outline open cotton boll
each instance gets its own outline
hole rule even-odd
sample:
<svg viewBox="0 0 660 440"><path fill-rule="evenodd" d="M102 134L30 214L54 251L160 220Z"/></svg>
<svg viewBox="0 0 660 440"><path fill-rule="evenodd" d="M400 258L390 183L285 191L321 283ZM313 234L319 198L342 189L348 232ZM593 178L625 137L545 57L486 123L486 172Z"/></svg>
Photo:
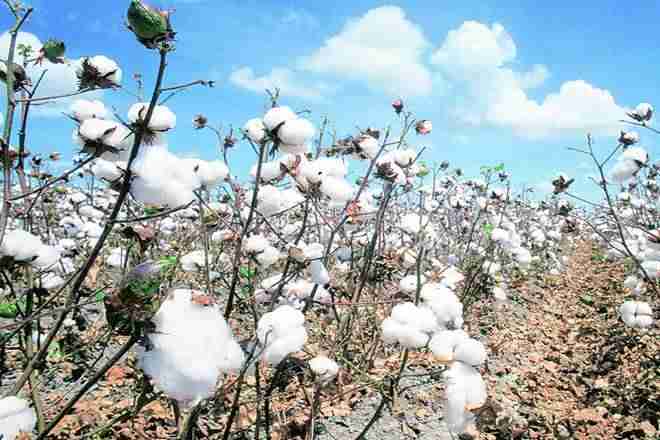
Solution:
<svg viewBox="0 0 660 440"><path fill-rule="evenodd" d="M264 185L260 187L257 197L257 210L263 215L267 217L275 214L283 210L281 200L282 196L280 190L274 186L270 185Z"/></svg>
<svg viewBox="0 0 660 440"><path fill-rule="evenodd" d="M509 231L506 230L501 228L494 228L491 233L491 239L496 242L501 243L505 243L509 241L510 235Z"/></svg>
<svg viewBox="0 0 660 440"><path fill-rule="evenodd" d="M430 300L425 300L425 302L435 315L436 318L439 325L445 328L451 328L449 327L460 328L463 324L463 306L456 295L452 292L434 296Z"/></svg>
<svg viewBox="0 0 660 440"><path fill-rule="evenodd" d="M122 78L122 70L114 60L102 55L98 55L88 58L87 59L87 63L98 71L98 76L115 86L120 86Z"/></svg>
<svg viewBox="0 0 660 440"><path fill-rule="evenodd" d="M485 346L480 342L472 338L460 341L455 348L454 353L454 359L456 360L472 366L477 366L482 365L485 361L487 356Z"/></svg>
<svg viewBox="0 0 660 440"><path fill-rule="evenodd" d="M352 185L342 178L338 178L331 176L327 176L322 179L320 190L321 192L332 200L337 202L344 203L348 201L353 197L355 189L353 185Z"/></svg>
<svg viewBox="0 0 660 440"><path fill-rule="evenodd" d="M417 154L414 150L410 149L402 149L394 151L394 159L397 165L401 167L406 167L411 165L417 156Z"/></svg>
<svg viewBox="0 0 660 440"><path fill-rule="evenodd" d="M660 277L660 261L650 260L646 260L641 263L643 268L651 279L656 279Z"/></svg>
<svg viewBox="0 0 660 440"><path fill-rule="evenodd" d="M302 118L292 119L285 122L278 130L277 135L282 144L293 145L302 145L307 143L311 139L312 139L315 133L315 129L312 123L307 120Z"/></svg>
<svg viewBox="0 0 660 440"><path fill-rule="evenodd" d="M200 185L206 188L211 188L223 181L229 176L229 170L225 163L220 161L211 161L197 160L192 171L196 176Z"/></svg>
<svg viewBox="0 0 660 440"><path fill-rule="evenodd" d="M632 160L640 164L645 164L648 162L649 158L648 154L646 150L640 147L632 147L625 150L620 158L620 159L625 160Z"/></svg>
<svg viewBox="0 0 660 440"><path fill-rule="evenodd" d="M265 348L263 355L264 360L271 364L275 365L282 361L289 354L300 350L306 341L307 335L304 325L304 315L299 310L287 305L281 305L272 312L265 313L259 321L257 327L257 334L259 341Z"/></svg>
<svg viewBox="0 0 660 440"><path fill-rule="evenodd" d="M189 272L194 272L198 271L205 266L205 255L203 250L196 250L198 251L193 251L181 257L181 266L184 271Z"/></svg>
<svg viewBox="0 0 660 440"><path fill-rule="evenodd" d="M284 154L295 155L303 155L307 153L308 149L307 145L303 144L290 144L281 143L279 146L279 151Z"/></svg>
<svg viewBox="0 0 660 440"><path fill-rule="evenodd" d="M422 347L427 344L430 338L430 334L438 328L437 322L433 313L429 308L422 306L417 306L413 303L407 302L395 306L392 310L391 316L383 321L382 326L383 340L386 342L397 342L408 348L417 348Z"/></svg>
<svg viewBox="0 0 660 440"><path fill-rule="evenodd" d="M460 329L458 330L442 330L434 334L429 344L429 348L437 359L444 363L455 361L455 348L462 342L468 341L470 338L468 334Z"/></svg>
<svg viewBox="0 0 660 440"><path fill-rule="evenodd" d="M649 328L653 323L653 312L649 304L645 302L633 301L625 301L619 308L619 314L626 325L637 328Z"/></svg>
<svg viewBox="0 0 660 440"><path fill-rule="evenodd" d="M29 406L29 402L23 399L14 396L11 396L0 399L0 438L4 440L13 440L17 438L18 434L22 432L29 434L34 430L37 420L35 411Z"/></svg>
<svg viewBox="0 0 660 440"><path fill-rule="evenodd" d="M310 368L315 375L320 379L322 383L326 383L336 377L339 371L339 367L337 363L325 356L317 356L310 360L309 363Z"/></svg>
<svg viewBox="0 0 660 440"><path fill-rule="evenodd" d="M635 161L631 160L619 160L615 165L610 172L610 179L614 182L621 184L632 178L639 170L639 165Z"/></svg>
<svg viewBox="0 0 660 440"><path fill-rule="evenodd" d="M353 155L357 159L371 159L375 158L378 153L379 148L379 144L377 139L372 136L368 135L364 135L359 138L357 144L359 149L358 153Z"/></svg>
<svg viewBox="0 0 660 440"><path fill-rule="evenodd" d="M633 275L629 275L624 281L624 287L628 288L629 289L633 289L636 287L639 282L639 278Z"/></svg>
<svg viewBox="0 0 660 440"><path fill-rule="evenodd" d="M460 272L455 266L451 266L445 270L442 274L442 279L441 283L445 285L451 289L454 289L457 284L464 280L464 275L460 273Z"/></svg>
<svg viewBox="0 0 660 440"><path fill-rule="evenodd" d="M418 284L417 281L417 275L410 275L401 279L399 285L400 290L405 293L416 293ZM425 281L425 277L422 275L420 278L420 284L423 284Z"/></svg>
<svg viewBox="0 0 660 440"><path fill-rule="evenodd" d="M148 130L159 132L167 131L174 128L176 125L176 116L168 107L161 105L155 105L151 118L148 125ZM136 103L131 106L128 113L128 120L131 124L135 124L143 120L147 115L150 103Z"/></svg>
<svg viewBox="0 0 660 440"><path fill-rule="evenodd" d="M297 119L297 115L287 106L277 106L279 107L274 107L267 111L263 119L263 123L266 128L271 131L275 129L282 124L288 121L292 120Z"/></svg>
<svg viewBox="0 0 660 440"><path fill-rule="evenodd" d="M330 278L328 271L320 260L313 260L310 264L310 271L312 282L313 282L322 286L329 284Z"/></svg>
<svg viewBox="0 0 660 440"><path fill-rule="evenodd" d="M155 332L148 335L151 347L138 350L138 361L141 368L154 382L156 386L171 398L184 403L212 396L221 373L239 370L244 361L244 353L234 338L217 305L209 306L206 300L200 301L204 296L201 292L185 289L176 289L171 292L162 304L153 319L155 326Z"/></svg>
<svg viewBox="0 0 660 440"><path fill-rule="evenodd" d="M83 206L81 206L78 211L78 212L81 216L86 217L93 220L98 220L104 217L104 213L101 211L91 206L87 205Z"/></svg>
<svg viewBox="0 0 660 440"><path fill-rule="evenodd" d="M91 100L77 99L72 104L69 110L74 119L80 122L93 118L100 119L105 119L109 117L109 113L102 101L98 100Z"/></svg>
<svg viewBox="0 0 660 440"><path fill-rule="evenodd" d="M256 255L256 259L261 266L268 267L274 264L284 256L278 249L270 245L265 247L262 251Z"/></svg>
<svg viewBox="0 0 660 440"><path fill-rule="evenodd" d="M244 133L249 139L255 143L259 144L265 139L266 135L266 128L261 118L255 118L247 121L243 128Z"/></svg>
<svg viewBox="0 0 660 440"><path fill-rule="evenodd" d="M429 216L421 216L417 214L411 213L403 216L399 222L401 229L408 233L412 234L416 234L429 223Z"/></svg>
<svg viewBox="0 0 660 440"><path fill-rule="evenodd" d="M57 248L52 246L45 245L41 245L38 250L38 254L36 258L32 261L31 265L42 270L48 269L55 265L60 259L61 255L61 251Z"/></svg>
<svg viewBox="0 0 660 440"><path fill-rule="evenodd" d="M26 231L19 229L15 229L13 230L7 230L6 232L0 248L0 254L4 256L12 257L14 260L23 262L27 261L31 261L38 257L42 249L43 245L38 237Z"/></svg>
<svg viewBox="0 0 660 440"><path fill-rule="evenodd" d="M260 179L264 182L270 182L274 180L278 179L283 175L282 168L282 164L281 160L276 160L262 163L260 173ZM255 180L257 175L257 170L258 164L254 164L250 171L250 176Z"/></svg>
<svg viewBox="0 0 660 440"><path fill-rule="evenodd" d="M506 291L501 287L497 286L493 288L493 296L497 302L503 302L507 300L508 298Z"/></svg>
<svg viewBox="0 0 660 440"><path fill-rule="evenodd" d="M41 275L41 287L45 289L54 289L60 287L65 284L66 281L60 276L51 272Z"/></svg>
<svg viewBox="0 0 660 440"><path fill-rule="evenodd" d="M78 144L84 145L87 141L96 142L103 142L104 139L111 134L113 130L116 130L119 124L117 122L101 119L93 119L87 119L83 121L78 129L77 133L81 140Z"/></svg>
<svg viewBox="0 0 660 440"><path fill-rule="evenodd" d="M269 242L267 238L261 234L255 234L248 237L245 241L243 245L244 251L248 253L258 253L263 251L269 244Z"/></svg>
<svg viewBox="0 0 660 440"><path fill-rule="evenodd" d="M93 175L98 178L107 180L112 181L119 179L122 175L122 171L112 162L99 158L94 161L90 170Z"/></svg>
<svg viewBox="0 0 660 440"><path fill-rule="evenodd" d="M470 423L474 422L474 416L470 411L477 409L485 404L487 397L486 386L479 372L472 367L459 362L454 362L449 369L444 374L447 382L446 393L447 403L445 415L448 426L451 431L458 434L464 432Z"/></svg>

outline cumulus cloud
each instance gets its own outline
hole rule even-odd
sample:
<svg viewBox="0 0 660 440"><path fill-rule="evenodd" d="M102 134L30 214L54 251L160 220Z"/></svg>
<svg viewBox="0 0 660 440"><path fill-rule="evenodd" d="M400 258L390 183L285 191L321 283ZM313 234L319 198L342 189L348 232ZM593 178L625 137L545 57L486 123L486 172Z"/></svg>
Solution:
<svg viewBox="0 0 660 440"><path fill-rule="evenodd" d="M401 8L393 6L384 6L370 10L360 18L349 20L340 32L326 40L322 47L309 56L302 59L300 63L303 69L319 73L331 74L341 78L363 82L372 89L379 90L383 89L392 95L409 96L428 95L432 88L432 75L422 61L422 57L429 45L420 28L408 19Z"/></svg>
<svg viewBox="0 0 660 440"><path fill-rule="evenodd" d="M616 122L626 110L619 106L610 92L596 87L582 80L567 81L562 84L558 92L548 94L541 102L530 98L526 92L542 85L549 75L548 68L539 64L526 71L518 71L511 67L517 56L517 47L513 39L503 26L497 23L490 26L474 21L466 21L459 28L450 31L442 44L432 55L431 62L453 86L455 103L451 111L452 116L464 123L474 125L491 125L513 129L519 135L534 138L553 136L568 132L611 134L616 132Z"/></svg>
<svg viewBox="0 0 660 440"><path fill-rule="evenodd" d="M307 83L299 78L299 74L287 68L274 68L267 74L260 76L256 75L253 69L249 67L242 67L232 72L229 79L231 83L242 88L259 93L264 93L266 89L273 90L279 88L281 96L288 97L296 97L311 100L318 100L323 98L324 94L333 91L329 86L321 82L311 83Z"/></svg>
<svg viewBox="0 0 660 440"><path fill-rule="evenodd" d="M46 72L35 96L37 98L68 94L78 90L78 80L76 74L77 69L81 63L81 59L71 60L69 64L53 64L46 61L40 66L35 66L31 62L26 70L29 77L36 82L44 71ZM63 112L67 110L74 98L67 98L44 104L32 106L32 114L39 116L59 116ZM41 40L33 34L26 32L19 32L17 39L17 44L23 44L31 47L33 51L32 59L42 46ZM9 50L10 40L10 34L6 32L0 35L0 58L7 59ZM101 91L86 94L87 98L98 99L101 95ZM15 62L22 64L24 59L16 54Z"/></svg>

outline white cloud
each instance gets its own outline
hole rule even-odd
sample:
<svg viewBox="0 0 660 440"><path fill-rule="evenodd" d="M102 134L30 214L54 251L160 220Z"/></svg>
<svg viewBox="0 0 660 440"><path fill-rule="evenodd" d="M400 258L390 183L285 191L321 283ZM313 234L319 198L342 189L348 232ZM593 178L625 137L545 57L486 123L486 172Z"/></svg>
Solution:
<svg viewBox="0 0 660 440"><path fill-rule="evenodd" d="M451 111L452 116L463 123L474 125L488 124L512 129L519 135L534 138L557 136L567 132L584 133L615 134L617 121L626 111L616 103L611 93L580 80L563 82L558 92L549 94L540 102L528 97L527 90L541 86L550 74L545 66L537 65L528 71L516 71L510 65L516 60L517 50L515 42L502 25L496 23L490 26L474 21L466 21L457 29L450 31L441 46L431 57L431 63L438 67L443 75L452 85L452 91L456 101Z"/></svg>
<svg viewBox="0 0 660 440"><path fill-rule="evenodd" d="M410 96L430 94L432 87L432 78L430 72L421 59L428 43L419 27L407 19L403 10L394 6L384 6L370 10L360 18L349 20L340 32L326 40L323 46L310 56L302 59L300 63L303 68L312 72L332 74L338 77L365 82L373 90L384 90L393 95Z"/></svg>
<svg viewBox="0 0 660 440"><path fill-rule="evenodd" d="M35 84L42 72L47 71L37 91L35 98L45 97L68 94L78 90L78 81L76 72L81 60L77 60L70 60L70 64L52 64L45 60L41 66L36 66L31 62L26 70L28 75ZM38 116L59 116L63 112L67 110L74 98L66 98L42 104L31 106L31 113ZM42 46L42 42L33 34L25 32L18 32L17 44L30 45L33 51L32 59ZM7 59L9 50L10 38L9 33L0 34L0 58ZM89 99L98 99L103 92L97 91L83 96ZM15 59L17 63L23 63L24 59L16 54Z"/></svg>
<svg viewBox="0 0 660 440"><path fill-rule="evenodd" d="M265 93L266 89L274 90L275 88L279 88L281 96L286 97L296 97L311 100L319 100L323 98L324 94L332 92L332 88L325 84L320 82L312 83L306 83L298 78L299 74L287 68L274 68L267 74L261 76L257 76L252 68L248 67L242 67L232 72L229 78L230 82L242 88L259 93Z"/></svg>

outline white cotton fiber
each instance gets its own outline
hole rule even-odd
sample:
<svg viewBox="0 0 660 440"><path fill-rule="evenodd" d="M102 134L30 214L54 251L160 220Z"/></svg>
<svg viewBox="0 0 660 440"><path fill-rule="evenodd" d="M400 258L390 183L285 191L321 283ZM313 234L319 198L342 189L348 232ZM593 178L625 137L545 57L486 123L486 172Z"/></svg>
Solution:
<svg viewBox="0 0 660 440"><path fill-rule="evenodd" d="M383 341L387 343L393 343L397 342L408 348L417 348L425 346L429 341L431 333L436 330L438 326L434 315L432 311L426 307L422 306L417 306L409 301L395 306L392 310L391 315L382 322L381 327Z"/></svg>
<svg viewBox="0 0 660 440"><path fill-rule="evenodd" d="M176 116L168 107L161 105L155 105L151 118L148 125L148 129L157 132L163 132L172 129L176 126ZM128 113L128 120L132 125L146 118L150 104L145 102L132 105Z"/></svg>
<svg viewBox="0 0 660 440"><path fill-rule="evenodd" d="M73 102L69 110L74 119L80 122L85 120L94 118L99 119L105 119L109 117L109 113L102 101L96 100L91 100L78 99Z"/></svg>
<svg viewBox="0 0 660 440"><path fill-rule="evenodd" d="M460 433L464 432L468 425L474 420L474 416L470 411L481 407L486 402L487 396L485 383L479 372L471 366L458 362L454 362L448 371L444 373L447 382L446 393L447 404L446 411L446 418L448 426L453 433Z"/></svg>
<svg viewBox="0 0 660 440"><path fill-rule="evenodd" d="M301 350L307 338L307 334L304 325L304 315L299 311L288 305L281 305L272 312L268 312L262 316L258 323L257 330L257 334L260 344L266 347L263 353L263 359L270 364L276 365L281 361L289 354Z"/></svg>
<svg viewBox="0 0 660 440"><path fill-rule="evenodd" d="M280 106L271 108L264 116L263 121L264 126L269 130L273 130L285 122L296 119L297 115L287 106Z"/></svg>
<svg viewBox="0 0 660 440"><path fill-rule="evenodd" d="M220 309L215 305L203 305L206 301L196 301L196 298L204 298L201 292L184 289L172 290L153 319L157 331L149 335L152 349L142 348L138 350L138 359L140 367L154 382L156 386L171 398L183 403L212 396L221 373L238 370L244 362L244 353L233 337L231 330L223 318Z"/></svg>
<svg viewBox="0 0 660 440"><path fill-rule="evenodd" d="M7 440L14 440L20 432L30 433L34 430L37 420L35 411L29 405L28 401L14 396L11 396L0 399L0 439Z"/></svg>

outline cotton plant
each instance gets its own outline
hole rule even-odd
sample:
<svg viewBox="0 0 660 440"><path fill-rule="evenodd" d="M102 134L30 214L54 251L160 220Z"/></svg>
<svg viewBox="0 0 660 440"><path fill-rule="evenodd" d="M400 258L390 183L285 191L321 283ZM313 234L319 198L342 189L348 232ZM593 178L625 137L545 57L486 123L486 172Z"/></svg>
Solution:
<svg viewBox="0 0 660 440"><path fill-rule="evenodd" d="M328 356L319 355L309 360L309 365L310 369L315 375L318 379L321 384L327 384L335 378L339 372L339 365L333 360L327 357Z"/></svg>
<svg viewBox="0 0 660 440"><path fill-rule="evenodd" d="M138 365L167 396L184 404L190 404L213 395L223 374L238 371L245 361L245 354L234 338L231 329L223 318L218 306L204 293L186 289L176 289L170 292L153 318L154 331L147 335L148 339L147 345L138 349Z"/></svg>

